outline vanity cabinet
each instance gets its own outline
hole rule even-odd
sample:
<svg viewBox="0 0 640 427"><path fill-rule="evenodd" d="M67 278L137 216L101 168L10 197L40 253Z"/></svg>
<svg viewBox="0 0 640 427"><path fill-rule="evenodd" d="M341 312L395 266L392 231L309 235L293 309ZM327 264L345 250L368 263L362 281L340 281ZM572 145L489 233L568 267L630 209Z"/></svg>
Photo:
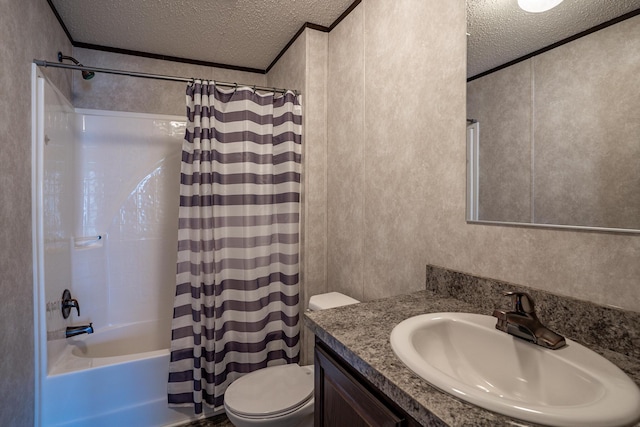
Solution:
<svg viewBox="0 0 640 427"><path fill-rule="evenodd" d="M324 345L320 340L316 339L315 352L315 414L314 427L416 427L420 424L397 407L391 400L378 390L337 355Z"/></svg>

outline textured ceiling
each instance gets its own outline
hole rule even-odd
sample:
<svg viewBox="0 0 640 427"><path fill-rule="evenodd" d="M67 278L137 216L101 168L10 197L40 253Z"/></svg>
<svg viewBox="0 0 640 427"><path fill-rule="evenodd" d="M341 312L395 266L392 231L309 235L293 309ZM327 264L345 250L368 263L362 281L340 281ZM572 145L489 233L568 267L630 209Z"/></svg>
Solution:
<svg viewBox="0 0 640 427"><path fill-rule="evenodd" d="M267 68L302 26L306 22L328 27L350 6L353 0L51 0L75 42L136 51L263 70ZM551 11L539 14L526 13L518 8L516 0L467 0L468 26L468 76L473 76L540 49L611 19L640 8L640 0L566 0ZM419 0L424 1L449 1L445 0Z"/></svg>
<svg viewBox="0 0 640 427"><path fill-rule="evenodd" d="M353 0L51 0L74 41L110 47L250 68L266 69L302 26L307 22L328 27L350 6Z"/></svg>
<svg viewBox="0 0 640 427"><path fill-rule="evenodd" d="M518 7L516 0L467 0L468 63L467 76L471 77L543 48L607 21L640 8L640 0L564 0L559 6L546 12L537 14L525 12Z"/></svg>

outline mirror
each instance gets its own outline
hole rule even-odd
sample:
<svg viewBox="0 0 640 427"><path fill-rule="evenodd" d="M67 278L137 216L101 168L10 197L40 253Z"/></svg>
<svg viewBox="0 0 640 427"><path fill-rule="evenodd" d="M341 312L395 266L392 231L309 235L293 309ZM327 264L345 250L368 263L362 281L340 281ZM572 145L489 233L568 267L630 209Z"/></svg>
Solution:
<svg viewBox="0 0 640 427"><path fill-rule="evenodd" d="M517 0L468 0L468 57L467 110L468 124L467 141L468 175L467 220L472 222L578 228L640 233L640 83L640 0L622 2L566 0L554 9L540 14L527 13L518 9ZM623 9L611 10L612 2Z"/></svg>

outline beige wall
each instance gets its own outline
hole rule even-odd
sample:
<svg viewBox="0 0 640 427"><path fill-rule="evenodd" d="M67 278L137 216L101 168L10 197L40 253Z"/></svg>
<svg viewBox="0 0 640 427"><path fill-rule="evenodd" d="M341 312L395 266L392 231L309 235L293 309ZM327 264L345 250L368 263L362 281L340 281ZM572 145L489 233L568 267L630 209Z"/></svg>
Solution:
<svg viewBox="0 0 640 427"><path fill-rule="evenodd" d="M423 289L425 264L429 262L452 266L450 261L457 253L456 236L464 232L464 151L465 35L465 1L461 0L443 2L418 0L399 1L366 0L329 34L328 110L329 114L328 199L328 273L330 290L339 290L363 301Z"/></svg>
<svg viewBox="0 0 640 427"><path fill-rule="evenodd" d="M329 50L327 95L329 107L327 111L329 160L327 166L329 195L327 203L328 226L327 230L328 242L327 258L328 262L327 279L331 290L341 292L359 300L365 300L364 263L364 252L365 172L365 146L364 47L364 14L365 6L361 4L338 25L329 35Z"/></svg>
<svg viewBox="0 0 640 427"><path fill-rule="evenodd" d="M46 2L42 0L11 1L1 0L0 5L0 101L0 167L0 291L2 298L0 305L0 346L2 353L0 360L0 412L2 425L19 426L33 425L34 397L33 275L32 268L31 219L31 64L34 59L55 60L58 50L71 50L70 44ZM70 73L57 70L46 70L48 74L63 92L70 94Z"/></svg>
<svg viewBox="0 0 640 427"><path fill-rule="evenodd" d="M640 94L632 82L640 72L640 15L471 82L467 92L467 114L480 121L480 200L479 219L486 220L580 225L619 228L640 228L640 144L638 140L640 125Z"/></svg>
<svg viewBox="0 0 640 427"><path fill-rule="evenodd" d="M328 185L328 287L366 300L424 288L424 264L433 264L528 286L597 303L614 305L635 311L640 307L640 240L639 236L466 224L465 219L465 57L465 1L461 0L444 2L416 0L391 1L366 0L329 35L328 100L329 122Z"/></svg>

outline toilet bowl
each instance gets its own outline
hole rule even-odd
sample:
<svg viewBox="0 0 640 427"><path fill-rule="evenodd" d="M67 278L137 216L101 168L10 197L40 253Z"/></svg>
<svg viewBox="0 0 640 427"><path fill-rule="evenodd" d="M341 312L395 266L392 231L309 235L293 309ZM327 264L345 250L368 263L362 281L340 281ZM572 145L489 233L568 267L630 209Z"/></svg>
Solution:
<svg viewBox="0 0 640 427"><path fill-rule="evenodd" d="M224 404L228 419L237 427L259 426L264 427L311 427L313 423L313 393L314 387L313 366L300 366L296 364L289 364L264 368L246 375L233 382L226 390Z"/></svg>
<svg viewBox="0 0 640 427"><path fill-rule="evenodd" d="M245 375L232 383L227 389L225 393L224 405L227 416L233 425L237 427L312 427L314 416L314 401L313 397L314 387L313 365L303 366L296 364L289 364L264 368ZM337 292L312 296L309 303L310 310L314 311L358 303L359 301Z"/></svg>

